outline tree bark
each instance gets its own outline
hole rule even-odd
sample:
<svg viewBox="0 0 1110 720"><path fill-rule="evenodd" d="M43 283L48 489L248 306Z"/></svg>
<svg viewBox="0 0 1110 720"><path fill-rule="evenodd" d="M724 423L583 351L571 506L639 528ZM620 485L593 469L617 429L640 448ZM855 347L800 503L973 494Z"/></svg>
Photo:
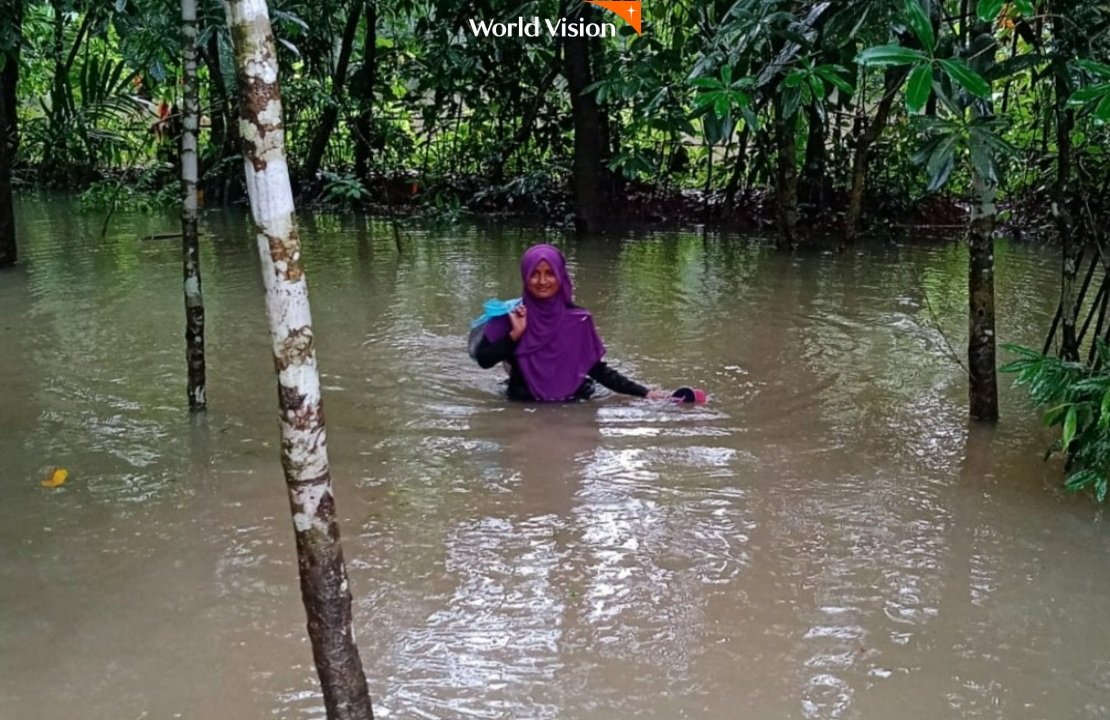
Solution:
<svg viewBox="0 0 1110 720"><path fill-rule="evenodd" d="M816 215L824 210L825 194L828 183L826 176L826 125L816 104L809 104L806 109L807 124L808 128L806 150L803 171L802 195L806 204L810 207L810 212Z"/></svg>
<svg viewBox="0 0 1110 720"><path fill-rule="evenodd" d="M864 132L857 138L852 171L852 182L845 224L845 236L847 241L853 241L858 237L862 215L867 176L867 170L870 148L880 136L887 123L897 95L897 91L906 77L906 71L901 69L887 70L884 94L876 110L876 114Z"/></svg>
<svg viewBox="0 0 1110 720"><path fill-rule="evenodd" d="M310 145L301 176L304 182L311 183L320 169L326 149L339 117L339 109L342 105L347 74L354 41L362 8L358 2L352 2L342 37L339 55L332 79L332 88L331 97L322 114L319 125Z"/></svg>
<svg viewBox="0 0 1110 720"><path fill-rule="evenodd" d="M190 411L204 410L206 406L204 315L199 254L198 223L198 153L199 107L197 81L197 13L196 0L181 0L183 39L183 105L181 161L183 202L182 219L183 283L186 318L186 361L188 377L187 392Z"/></svg>
<svg viewBox="0 0 1110 720"><path fill-rule="evenodd" d="M240 120L245 174L261 262L277 380L282 462L295 531L302 598L308 618L307 626L329 720L371 720L372 708L365 676L352 631L351 595L341 546L327 452L325 424L306 279L304 275L285 145L275 43L266 0L227 0L226 9L234 47L240 102Z"/></svg>
<svg viewBox="0 0 1110 720"><path fill-rule="evenodd" d="M1069 189L1072 151L1070 134L1074 126L1074 113L1067 105L1067 100L1070 95L1068 84L1068 67L1061 57L1054 62L1055 108L1055 119L1057 147L1057 176L1053 187L1051 209L1062 245L1061 301L1061 334L1060 357L1066 360L1079 361L1079 344L1076 329L1080 309L1076 299L1076 281L1079 268L1079 244L1076 237L1076 228L1070 205ZM1056 22L1054 29L1057 43L1063 46L1059 50L1065 53L1075 47L1072 41L1071 22L1054 15Z"/></svg>
<svg viewBox="0 0 1110 720"><path fill-rule="evenodd" d="M996 365L993 235L996 216L996 179L983 177L972 162L972 181L974 196L971 213L969 240L969 332L968 340L969 396L969 413L972 420L993 421L999 417ZM977 24L972 27L973 38L969 41L970 67L985 76L993 61L994 53L990 51L995 41L989 24ZM989 102L971 99L970 104L971 116L973 120L992 112Z"/></svg>
<svg viewBox="0 0 1110 720"><path fill-rule="evenodd" d="M222 162L240 153L239 142L238 102L224 81L220 61L220 40L217 33L213 32L209 34L208 46L204 54L204 60L209 70L210 93L219 112L212 112L211 146L217 149L215 164L220 166L220 171L213 176L205 175L205 197L225 203L230 200L230 188L232 173L224 171Z"/></svg>
<svg viewBox="0 0 1110 720"><path fill-rule="evenodd" d="M571 38L564 38L565 74L571 99L574 132L573 187L576 231L580 233L594 232L601 227L605 205L603 178L603 160L606 150L601 113L596 98L596 92L584 92L593 81L590 59L590 43L588 38L581 37ZM580 16L588 20L591 15L588 5L584 4L568 16L568 22L576 22Z"/></svg>
<svg viewBox="0 0 1110 720"><path fill-rule="evenodd" d="M18 259L18 252L14 216L14 202L12 186L12 175L18 144L18 122L16 89L18 82L20 55L19 43L15 42L13 48L6 52L3 67L0 71L0 267L14 265ZM22 27L22 0L3 0L0 4L2 15L11 18L13 35L20 38Z"/></svg>
<svg viewBox="0 0 1110 720"><path fill-rule="evenodd" d="M972 420L993 421L998 419L998 400L996 370L995 309L994 292L993 235L996 213L994 184L973 170L973 185L975 197L971 213L969 245L969 328L968 351L969 386L969 409Z"/></svg>
<svg viewBox="0 0 1110 720"><path fill-rule="evenodd" d="M798 208L797 203L797 164L795 140L795 117L785 118L781 96L775 100L774 114L774 127L776 147L776 216L779 234L777 244L781 248L795 248L798 242L797 231Z"/></svg>
<svg viewBox="0 0 1110 720"><path fill-rule="evenodd" d="M355 124L354 142L355 158L355 169L357 177L364 181L368 180L372 155L374 90L377 76L376 58L377 32L377 0L366 0L365 8L366 26L363 47L363 61L360 75L359 100L360 112Z"/></svg>

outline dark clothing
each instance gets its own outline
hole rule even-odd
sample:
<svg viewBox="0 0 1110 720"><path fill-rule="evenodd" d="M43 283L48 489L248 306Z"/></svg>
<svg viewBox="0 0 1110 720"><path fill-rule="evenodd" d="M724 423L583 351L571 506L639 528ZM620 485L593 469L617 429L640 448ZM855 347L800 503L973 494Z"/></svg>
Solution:
<svg viewBox="0 0 1110 720"><path fill-rule="evenodd" d="M483 337L476 349L475 358L482 368L489 369L502 362L507 362L511 368L508 383L508 396L510 400L530 401L534 400L516 361L515 350L517 343L507 335L496 341L491 341ZM593 366L574 396L574 400L585 400L592 396L595 389L594 380L614 392L641 397L645 397L648 392L647 388L625 377L602 361L598 361Z"/></svg>

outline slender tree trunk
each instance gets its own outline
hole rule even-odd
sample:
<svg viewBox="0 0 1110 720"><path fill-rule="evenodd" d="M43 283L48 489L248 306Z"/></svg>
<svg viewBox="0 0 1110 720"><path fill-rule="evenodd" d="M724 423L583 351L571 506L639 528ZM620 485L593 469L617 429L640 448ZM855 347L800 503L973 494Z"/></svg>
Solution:
<svg viewBox="0 0 1110 720"><path fill-rule="evenodd" d="M825 190L828 184L826 177L826 126L816 105L812 104L807 107L807 124L808 128L805 158L803 169L803 192L804 202L809 205L812 213L817 214L824 210Z"/></svg>
<svg viewBox="0 0 1110 720"><path fill-rule="evenodd" d="M887 123L896 98L898 89L905 78L906 72L901 69L887 70L885 78L885 90L871 122L857 140L853 159L852 182L845 224L845 236L847 241L852 241L858 237L862 215L864 197L866 186L870 148L880 136Z"/></svg>
<svg viewBox="0 0 1110 720"><path fill-rule="evenodd" d="M784 109L780 98L775 100L774 128L776 145L776 216L779 234L777 245L781 248L791 248L796 246L798 241L797 232L798 209L797 202L797 164L795 140L795 118L784 118Z"/></svg>
<svg viewBox="0 0 1110 720"><path fill-rule="evenodd" d="M222 151L225 141L228 123L227 118L228 114L226 90L223 86L219 58L219 49L218 36L216 32L211 32L207 44L200 52L200 57L208 69L209 79L210 104L212 108L210 115L209 144L212 148L218 150L213 163L217 164L224 159ZM217 193L205 193L213 196Z"/></svg>
<svg viewBox="0 0 1110 720"><path fill-rule="evenodd" d="M5 53L4 64L0 71L0 267L14 265L18 258L17 243L14 216L14 203L12 187L12 175L18 144L18 123L16 90L20 62L19 43L15 42L12 48ZM13 35L20 38L22 27L22 0L3 0L0 4L1 15L11 18Z"/></svg>
<svg viewBox="0 0 1110 720"><path fill-rule="evenodd" d="M227 87L221 65L220 43L216 32L211 32L209 36L205 59L209 69L210 90L215 101L218 105L219 111L213 114L213 121L211 133L211 142L218 150L217 164L240 154L240 144L237 97ZM221 164L221 171L211 178L215 191L215 195L223 203L231 199L230 187L234 179L234 173L226 172Z"/></svg>
<svg viewBox="0 0 1110 720"><path fill-rule="evenodd" d="M994 291L993 234L996 213L995 200L996 187L990 181L973 170L973 185L975 197L971 213L969 245L969 338L968 342L969 404L971 419L991 422L998 418L998 398L996 372L995 310Z"/></svg>
<svg viewBox="0 0 1110 720"><path fill-rule="evenodd" d="M1061 336L1060 357L1066 360L1079 361L1079 343L1076 332L1076 326L1080 309L1076 299L1076 281L1079 268L1079 246L1076 235L1076 227L1070 208L1071 200L1069 190L1072 149L1070 134L1074 126L1074 112L1066 106L1070 93L1068 87L1068 67L1061 58L1055 61L1055 120L1057 147L1057 175L1052 192L1052 212L1062 245L1061 298ZM1065 15L1054 15L1056 22L1054 29L1055 39L1061 46L1058 51L1066 52L1073 49L1071 21L1064 19ZM1059 6L1056 12L1062 12L1064 8Z"/></svg>
<svg viewBox="0 0 1110 720"><path fill-rule="evenodd" d="M186 360L188 376L187 392L190 409L197 412L206 408L204 324L204 308L202 295L198 233L198 199L197 195L199 107L197 81L197 15L196 0L181 0L183 39L183 103L181 167L182 171L183 207L182 215L184 295L186 315Z"/></svg>
<svg viewBox="0 0 1110 720"><path fill-rule="evenodd" d="M999 417L996 365L993 233L996 217L996 180L982 176L972 164L972 183L975 196L971 212L969 241L969 316L968 356L969 382L969 413L972 420L993 421ZM993 64L994 37L989 24L972 25L973 38L969 41L970 67L984 76ZM993 110L988 102L971 100L970 110L972 119L979 119Z"/></svg>
<svg viewBox="0 0 1110 720"><path fill-rule="evenodd" d="M357 2L352 2L342 37L339 55L332 79L332 92L330 101L326 106L308 152L303 168L302 181L311 184L321 166L325 152L339 117L339 110L343 101L346 78L355 37L361 12L361 5Z"/></svg>
<svg viewBox="0 0 1110 720"><path fill-rule="evenodd" d="M565 73L571 98L574 133L573 187L576 218L576 230L580 233L594 232L601 226L605 203L603 191L603 158L606 152L601 113L596 100L596 92L587 93L585 89L593 82L590 60L590 44L588 38L564 38ZM568 22L576 22L581 15L588 19L592 15L588 11L591 6L584 5L568 16Z"/></svg>
<svg viewBox="0 0 1110 720"><path fill-rule="evenodd" d="M327 452L325 427L306 279L304 274L285 147L276 50L266 0L227 0L226 7L234 47L239 90L245 174L261 263L278 385L279 422L282 439L282 462L294 524L303 601L308 619L307 626L329 720L371 720L372 712L367 683L352 631L351 595L341 546Z"/></svg>
<svg viewBox="0 0 1110 720"><path fill-rule="evenodd" d="M365 5L366 25L363 47L363 61L360 75L359 102L360 112L355 124L355 168L357 177L364 181L368 180L372 153L374 89L376 84L377 4L376 0L367 0Z"/></svg>
<svg viewBox="0 0 1110 720"><path fill-rule="evenodd" d="M527 143L532 133L541 110L546 101L548 93L559 73L559 67L561 63L561 46L556 39L557 44L554 55L552 68L542 80L536 90L533 102L523 118L520 126L514 136L504 147L496 160L490 174L491 182L498 183L503 181L505 165L517 150Z"/></svg>

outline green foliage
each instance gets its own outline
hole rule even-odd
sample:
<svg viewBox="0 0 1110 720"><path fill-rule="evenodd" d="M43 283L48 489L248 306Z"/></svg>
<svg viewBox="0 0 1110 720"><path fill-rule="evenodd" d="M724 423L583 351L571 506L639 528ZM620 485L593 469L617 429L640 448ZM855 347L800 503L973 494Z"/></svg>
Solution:
<svg viewBox="0 0 1110 720"><path fill-rule="evenodd" d="M1105 500L1110 489L1110 376L1110 348L1100 337L1096 342L1099 363L1093 368L1083 363L1066 361L1015 345L1003 345L1005 349L1018 355L1018 359L1001 367L999 372L1016 374L1015 385L1027 387L1034 407L1045 408L1042 419L1047 427L1060 427L1061 437L1047 450L1046 459L1057 452L1067 455L1065 488L1075 491L1091 487L1100 503Z"/></svg>
<svg viewBox="0 0 1110 720"><path fill-rule="evenodd" d="M1055 79L1064 73L1070 106L1076 111L1074 178L1079 187L1102 185L1110 108L1110 7L1091 1L1075 3L1067 17L1085 36L1072 39L1043 3L978 0L971 18L960 0L863 0L803 4L790 0L711 0L671 6L646 18L642 36L618 22L619 35L591 44L591 86L608 128L608 169L626 178L683 187L774 189L779 148L771 118L779 111L795 135L798 165L809 158L811 128L823 142L822 170L836 198L851 184L855 141L873 118L890 81L902 77L898 104L871 149L868 167L882 170L883 180L869 179L868 207L909 207L914 195L931 191L965 192L975 174L995 180L1002 194L1049 185L1055 170ZM572 105L565 78L566 44L551 38L475 37L467 27L467 19L556 18L567 5L553 0L429 0L375 4L373 28L362 0L270 0L281 68L286 131L292 171L297 174L327 110L339 114L323 163L323 182L305 179L326 203L359 203L355 174L372 187L374 176L414 172L424 178L485 179L487 192L462 196L462 204L518 198L523 188L554 195L566 192L574 163ZM13 46L21 46L19 167L32 169L41 181L79 184L103 175L172 160L177 149L173 122L159 122L158 110L180 106L180 8L175 0L66 0L60 19L51 1L26 2L21 39L0 22L0 63ZM209 180L236 170L226 156L234 150L235 80L222 6L202 1L200 9L200 102L209 121L200 137L203 167ZM358 21L345 78L335 78L344 30L352 17ZM895 191L899 200L877 198Z"/></svg>
<svg viewBox="0 0 1110 720"><path fill-rule="evenodd" d="M132 212L152 214L164 212L176 206L180 206L181 196L180 186L176 184L159 186L156 180L156 171L147 171L134 181L95 181L79 195L78 206L82 212L111 212L123 209Z"/></svg>
<svg viewBox="0 0 1110 720"><path fill-rule="evenodd" d="M1085 112L1090 112L1099 123L1105 123L1110 122L1110 64L1086 60L1080 60L1075 63L1076 67L1088 73L1098 80L1074 92L1068 99L1068 105L1081 107Z"/></svg>

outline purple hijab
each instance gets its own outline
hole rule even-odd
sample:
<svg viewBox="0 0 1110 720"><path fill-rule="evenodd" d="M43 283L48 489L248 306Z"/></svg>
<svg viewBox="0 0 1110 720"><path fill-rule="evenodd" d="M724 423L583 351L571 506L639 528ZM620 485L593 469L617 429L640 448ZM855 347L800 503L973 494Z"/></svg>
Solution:
<svg viewBox="0 0 1110 720"><path fill-rule="evenodd" d="M516 360L532 396L538 401L564 401L572 398L594 365L604 356L605 347L595 328L592 316L587 310L573 306L573 289L563 254L550 244L539 244L528 249L521 259L521 275L524 288L522 296L527 312L527 326L515 350ZM528 279L541 261L546 260L559 280L559 294L545 301L531 296L528 290ZM486 338L494 342L510 333L511 327L508 316L500 316L489 321L484 332Z"/></svg>

